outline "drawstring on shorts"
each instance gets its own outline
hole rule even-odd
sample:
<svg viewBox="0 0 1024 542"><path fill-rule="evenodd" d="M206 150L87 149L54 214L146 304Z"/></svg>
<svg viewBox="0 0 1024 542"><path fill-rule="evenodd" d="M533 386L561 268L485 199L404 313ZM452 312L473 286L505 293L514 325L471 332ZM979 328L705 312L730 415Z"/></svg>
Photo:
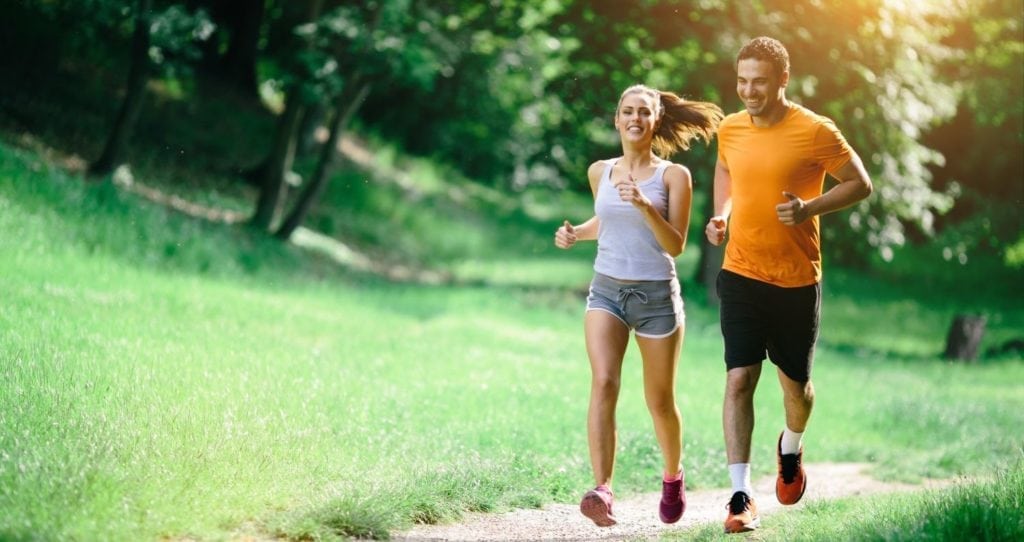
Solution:
<svg viewBox="0 0 1024 542"><path fill-rule="evenodd" d="M648 297L646 293L639 289L635 288L621 288L618 293L617 300L622 308L630 296L635 296L643 304L648 304Z"/></svg>

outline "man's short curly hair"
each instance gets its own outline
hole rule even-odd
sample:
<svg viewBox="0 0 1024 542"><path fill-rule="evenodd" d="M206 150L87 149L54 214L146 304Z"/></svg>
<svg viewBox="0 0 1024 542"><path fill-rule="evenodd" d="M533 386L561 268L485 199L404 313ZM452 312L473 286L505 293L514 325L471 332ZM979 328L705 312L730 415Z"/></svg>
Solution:
<svg viewBox="0 0 1024 542"><path fill-rule="evenodd" d="M777 75L781 76L783 72L788 72L790 66L788 52L781 42L773 38L762 36L753 39L741 48L737 57L737 65L741 60L748 59L755 59L761 61L767 61L771 63Z"/></svg>

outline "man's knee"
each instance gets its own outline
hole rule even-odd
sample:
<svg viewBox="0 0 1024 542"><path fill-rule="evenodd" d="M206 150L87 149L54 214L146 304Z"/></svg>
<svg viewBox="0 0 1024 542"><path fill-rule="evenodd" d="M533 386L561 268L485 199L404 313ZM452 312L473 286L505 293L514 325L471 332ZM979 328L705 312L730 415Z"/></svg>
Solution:
<svg viewBox="0 0 1024 542"><path fill-rule="evenodd" d="M730 369L727 374L727 394L733 398L744 398L752 396L756 388L760 371L760 366L750 366Z"/></svg>
<svg viewBox="0 0 1024 542"><path fill-rule="evenodd" d="M813 403L814 399L814 388L812 382L808 381L801 386L799 386L796 395L796 399L801 401L808 405Z"/></svg>
<svg viewBox="0 0 1024 542"><path fill-rule="evenodd" d="M814 388L813 383L809 380L802 382L790 379L782 374L783 393L787 399L797 401L808 404L813 403L814 397Z"/></svg>

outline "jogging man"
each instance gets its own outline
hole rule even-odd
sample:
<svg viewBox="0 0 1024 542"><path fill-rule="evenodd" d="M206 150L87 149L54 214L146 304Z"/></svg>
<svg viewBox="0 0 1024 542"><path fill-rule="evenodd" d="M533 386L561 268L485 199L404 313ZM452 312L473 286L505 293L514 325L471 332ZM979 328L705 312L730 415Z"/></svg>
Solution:
<svg viewBox="0 0 1024 542"><path fill-rule="evenodd" d="M719 127L719 151L714 183L714 211L704 233L713 245L722 244L729 233L723 266L717 280L727 376L723 412L723 426L733 494L724 527L727 533L750 531L758 527L759 519L750 480L751 437L754 424L753 397L766 356L775 366L784 397L786 425L777 442L778 472L776 495L782 505L797 504L807 485L802 465L802 436L813 408L814 392L810 374L818 331L822 275L818 216L848 207L872 194L872 184L860 159L832 121L786 99L785 92L790 77L788 52L778 40L761 36L744 45L737 57L737 92L746 109L728 116ZM826 172L838 182L823 192Z"/></svg>

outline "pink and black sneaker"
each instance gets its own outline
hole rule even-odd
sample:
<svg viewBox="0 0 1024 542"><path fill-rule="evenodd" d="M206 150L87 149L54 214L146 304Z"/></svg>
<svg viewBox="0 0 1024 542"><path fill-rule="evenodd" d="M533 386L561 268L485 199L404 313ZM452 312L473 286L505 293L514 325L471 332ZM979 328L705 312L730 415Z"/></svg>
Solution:
<svg viewBox="0 0 1024 542"><path fill-rule="evenodd" d="M662 522L669 524L677 522L683 515L686 507L685 488L685 473L680 473L680 479L672 481L663 481L662 497L659 506L659 515Z"/></svg>
<svg viewBox="0 0 1024 542"><path fill-rule="evenodd" d="M617 522L613 515L612 509L613 501L613 493L607 485L601 485L587 492L584 496L580 504L580 510L582 514L591 520L598 526L603 527L614 526Z"/></svg>

